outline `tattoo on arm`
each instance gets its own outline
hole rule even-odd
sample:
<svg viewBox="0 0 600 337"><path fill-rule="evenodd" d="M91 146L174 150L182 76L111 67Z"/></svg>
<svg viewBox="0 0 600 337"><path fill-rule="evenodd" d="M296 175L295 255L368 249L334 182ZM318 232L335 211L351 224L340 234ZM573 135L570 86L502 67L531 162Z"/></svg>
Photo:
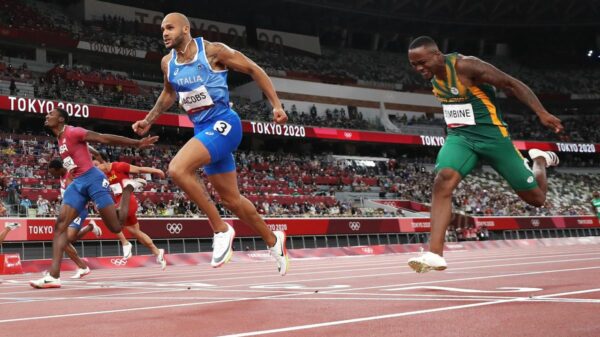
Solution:
<svg viewBox="0 0 600 337"><path fill-rule="evenodd" d="M175 94L173 90L168 81L168 65L169 59L165 56L161 62L161 69L163 73L163 89L156 102L154 106L150 111L146 117L146 119L149 123L153 123L161 114L169 109L174 102L175 98Z"/></svg>
<svg viewBox="0 0 600 337"><path fill-rule="evenodd" d="M218 44L219 48L217 51L208 56L208 60L210 65L213 66L218 62L218 55L225 49L225 45L223 44Z"/></svg>
<svg viewBox="0 0 600 337"><path fill-rule="evenodd" d="M157 100L154 106L148 114L146 118L149 122L153 122L164 112L170 108L170 104L168 104L167 99L164 98L163 94L161 94Z"/></svg>
<svg viewBox="0 0 600 337"><path fill-rule="evenodd" d="M506 91L512 92L520 101L537 113L544 111L544 108L536 95L528 86L521 81L503 72L491 64L478 60L467 62L467 69L473 73L475 82L491 84Z"/></svg>

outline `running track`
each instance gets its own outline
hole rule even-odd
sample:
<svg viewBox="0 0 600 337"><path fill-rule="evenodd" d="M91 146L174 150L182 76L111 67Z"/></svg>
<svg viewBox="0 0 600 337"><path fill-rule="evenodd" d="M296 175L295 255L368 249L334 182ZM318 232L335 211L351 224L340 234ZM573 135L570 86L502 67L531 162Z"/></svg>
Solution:
<svg viewBox="0 0 600 337"><path fill-rule="evenodd" d="M576 245L532 248L503 248L446 253L450 267L447 271L416 275L406 266L407 254L292 260L291 272L285 277L278 276L273 262L232 262L219 269L211 269L208 264L197 266L170 266L164 273L157 267L134 268L123 270L97 269L82 280L66 281L71 272L64 272L62 289L37 290L30 288L26 281L40 275L4 275L0 287L0 336L32 337L37 336L238 336L437 336L600 336L600 245Z"/></svg>

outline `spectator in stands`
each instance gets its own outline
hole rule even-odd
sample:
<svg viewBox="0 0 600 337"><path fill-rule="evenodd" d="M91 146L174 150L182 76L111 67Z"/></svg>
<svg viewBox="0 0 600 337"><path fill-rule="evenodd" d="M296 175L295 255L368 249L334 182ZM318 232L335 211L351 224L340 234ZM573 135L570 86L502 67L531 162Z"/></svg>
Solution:
<svg viewBox="0 0 600 337"><path fill-rule="evenodd" d="M317 110L315 105L313 104L310 109L310 115L312 119L316 119L317 117Z"/></svg>
<svg viewBox="0 0 600 337"><path fill-rule="evenodd" d="M17 87L14 79L12 79L11 78L9 87L10 93L11 96L15 96L17 93Z"/></svg>
<svg viewBox="0 0 600 337"><path fill-rule="evenodd" d="M29 212L29 208L31 208L32 204L30 200L26 197L25 197L21 199L20 204L20 214L24 216L28 216Z"/></svg>
<svg viewBox="0 0 600 337"><path fill-rule="evenodd" d="M42 197L42 195L39 195L37 201L36 200L37 208L37 216L45 216L49 215L49 201Z"/></svg>

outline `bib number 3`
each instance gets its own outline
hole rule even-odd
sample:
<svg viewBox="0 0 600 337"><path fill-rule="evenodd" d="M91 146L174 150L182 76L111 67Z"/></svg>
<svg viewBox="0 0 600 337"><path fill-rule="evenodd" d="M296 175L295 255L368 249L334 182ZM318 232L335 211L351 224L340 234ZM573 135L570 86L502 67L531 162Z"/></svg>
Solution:
<svg viewBox="0 0 600 337"><path fill-rule="evenodd" d="M218 132L224 136L227 136L230 131L231 131L232 127L230 124L224 121L218 121L214 124L213 129L214 131Z"/></svg>

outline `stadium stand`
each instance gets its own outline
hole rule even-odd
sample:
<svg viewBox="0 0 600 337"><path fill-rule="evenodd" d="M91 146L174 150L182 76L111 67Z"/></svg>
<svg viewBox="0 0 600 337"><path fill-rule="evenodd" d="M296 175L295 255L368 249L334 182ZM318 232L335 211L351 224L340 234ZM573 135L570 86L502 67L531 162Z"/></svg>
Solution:
<svg viewBox="0 0 600 337"><path fill-rule="evenodd" d="M352 200L337 198L347 192L367 198L377 194L398 199L412 200L426 203L430 201L433 177L432 168L433 158L396 158L369 166L357 165L356 161L340 160L329 154L309 155L243 151L236 154L239 173L239 187L261 212L270 216L361 215L396 215L376 211ZM454 199L454 207L465 214L478 215L578 215L589 213L588 205L581 202L582 196L589 195L600 182L600 175L553 172L549 175L549 199L543 208L533 208L518 200L505 182L491 170L479 169L466 179L458 189ZM11 134L3 134L0 143L0 194L11 214L27 215L22 202L26 199L33 204L27 208L37 209L33 203L41 197L50 203L47 214L55 212L59 201L58 181L48 177L45 165L51 159L58 156L53 139L48 137ZM168 180L152 180L143 192L137 195L141 203L140 214L150 216L199 216L198 209ZM115 160L126 161L136 165L157 167L165 169L178 148L173 145L162 145L152 149L139 151L127 148L99 147ZM209 191L218 203L218 197L209 184Z"/></svg>

